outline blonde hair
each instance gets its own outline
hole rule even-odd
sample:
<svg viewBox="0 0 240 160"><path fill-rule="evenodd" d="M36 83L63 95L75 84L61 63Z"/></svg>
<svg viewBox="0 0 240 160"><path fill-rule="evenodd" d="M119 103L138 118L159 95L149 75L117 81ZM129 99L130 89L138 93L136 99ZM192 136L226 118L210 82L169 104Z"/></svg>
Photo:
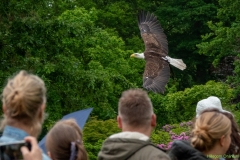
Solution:
<svg viewBox="0 0 240 160"><path fill-rule="evenodd" d="M32 134L35 135L40 133L43 121L43 116L42 114L40 118L39 115L38 115L42 105L46 103L46 90L45 85L42 79L35 75L27 73L26 71L22 70L16 76L11 79L9 79L7 84L3 90L2 97L3 106L5 107L5 116L1 124L1 128L3 128L6 124L11 125L11 124L16 122L16 121L20 123L26 124L32 127Z"/></svg>
<svg viewBox="0 0 240 160"><path fill-rule="evenodd" d="M191 142L192 146L202 152L211 150L219 139L224 135L226 135L230 133L231 131L231 121L224 115L218 111L204 111L196 120L192 131L192 135Z"/></svg>
<svg viewBox="0 0 240 160"><path fill-rule="evenodd" d="M119 99L118 108L119 116L122 118L123 122L130 126L137 127L145 126L149 124L151 120L151 117L153 113L153 110L152 103L146 92L141 89L130 89L128 90L123 92L121 98Z"/></svg>
<svg viewBox="0 0 240 160"><path fill-rule="evenodd" d="M69 120L64 120L57 122L47 135L46 142L46 149L51 153L52 159L63 160L67 159L76 160L86 160L88 159L86 150L85 149L83 145L82 134L81 130L74 119L67 119ZM75 151L71 150L72 145L75 149Z"/></svg>

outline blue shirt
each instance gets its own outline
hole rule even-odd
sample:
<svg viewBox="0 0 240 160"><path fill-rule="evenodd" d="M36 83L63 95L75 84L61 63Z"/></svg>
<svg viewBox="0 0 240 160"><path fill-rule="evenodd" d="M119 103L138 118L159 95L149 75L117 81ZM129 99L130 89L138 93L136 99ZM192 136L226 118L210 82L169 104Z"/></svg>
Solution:
<svg viewBox="0 0 240 160"><path fill-rule="evenodd" d="M12 142L22 140L27 136L29 136L29 134L22 130L18 128L12 127L7 125L4 129L2 135L0 139L0 143L3 142ZM46 155L43 152L42 156L43 156L42 160L50 160L50 158Z"/></svg>

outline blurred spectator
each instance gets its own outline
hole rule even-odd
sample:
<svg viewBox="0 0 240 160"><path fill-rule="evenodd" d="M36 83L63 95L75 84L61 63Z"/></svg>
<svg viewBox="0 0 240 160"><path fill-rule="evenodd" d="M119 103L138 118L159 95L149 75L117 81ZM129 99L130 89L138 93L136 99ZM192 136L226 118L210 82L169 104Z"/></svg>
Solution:
<svg viewBox="0 0 240 160"><path fill-rule="evenodd" d="M156 124L156 116L153 112L153 108L152 103L146 92L140 89L131 89L123 92L118 104L118 115L117 119L119 128L121 128L122 132L112 135L106 139L98 155L98 160L126 160L124 159L133 160L145 160L149 159L160 160L170 160L169 156L157 147L151 143L149 138L153 129L155 128Z"/></svg>
<svg viewBox="0 0 240 160"><path fill-rule="evenodd" d="M198 117L195 122L193 126L193 130L191 132L191 136L190 141L174 141L172 147L169 153L170 157L174 160L200 160L215 159L226 158L226 153L230 145L231 141L231 121L217 109L213 109L211 110L204 110Z"/></svg>
<svg viewBox="0 0 240 160"><path fill-rule="evenodd" d="M3 142L12 142L22 140L29 135L37 138L41 131L44 118L44 113L46 102L46 90L45 85L42 79L35 75L30 74L25 71L20 71L17 75L10 79L8 81L7 85L3 88L2 99L3 104L2 108L4 113L4 117L1 123L1 129L3 129L2 135L0 139L0 143ZM49 159L44 153L42 159L47 160Z"/></svg>
<svg viewBox="0 0 240 160"><path fill-rule="evenodd" d="M53 160L61 160L59 159L68 160L86 160L88 159L86 150L85 149L83 143L82 136L82 132L78 125L77 124L74 119L70 119L68 120L64 120L57 122L49 132L47 135L46 140L46 148L48 152L49 157Z"/></svg>

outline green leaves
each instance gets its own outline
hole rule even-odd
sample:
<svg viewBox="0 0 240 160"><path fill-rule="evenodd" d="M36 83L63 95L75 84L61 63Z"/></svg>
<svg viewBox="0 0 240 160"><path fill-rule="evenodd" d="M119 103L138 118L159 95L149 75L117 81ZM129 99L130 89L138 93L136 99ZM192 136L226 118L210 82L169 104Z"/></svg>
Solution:
<svg viewBox="0 0 240 160"><path fill-rule="evenodd" d="M89 159L97 159L98 152L100 151L103 141L112 134L120 132L120 130L117 126L117 121L113 119L105 120L106 121L98 120L94 117L88 121L85 126L83 131L83 135L84 145L88 153Z"/></svg>
<svg viewBox="0 0 240 160"><path fill-rule="evenodd" d="M235 69L234 73L235 73L233 77L229 77L229 81L225 81L230 84L231 84L231 86L235 88L235 91L234 91L236 95L240 93L240 91L238 84L239 75L238 72L239 64L237 58L236 58L239 54L240 47L239 43L240 31L240 14L239 9L236 8L240 6L240 2L237 0L233 0L229 1L225 0L219 0L219 4L220 6L218 10L217 15L218 20L216 21L212 21L208 22L208 26L211 30L210 32L204 35L203 36L203 42L202 42L196 46L200 49L200 53L209 56L213 57L213 61L212 62L215 67L218 67L219 61L220 63L222 59L226 57L235 57L234 60L236 60L235 65ZM239 102L239 100L236 101Z"/></svg>
<svg viewBox="0 0 240 160"><path fill-rule="evenodd" d="M233 90L229 88L229 86L223 83L211 81L210 81L203 85L195 85L191 88L187 88L183 91L176 92L172 93L168 93L168 94L164 96L154 95L150 95L153 103L153 105L155 108L155 112L157 116L158 125L161 126L165 124L170 124L177 123L183 121L187 121L193 119L195 116L196 105L198 101L199 101L210 96L216 96L220 98L222 102L223 106L223 108L227 107L230 111L235 111L230 109L229 101L233 98Z"/></svg>
<svg viewBox="0 0 240 160"><path fill-rule="evenodd" d="M142 78L135 74L135 69L129 64L130 60L130 52L125 50L125 45L123 40L114 31L109 29L105 30L95 25L98 18L98 11L94 8L87 10L83 8L74 7L74 9L65 11L60 14L56 12L48 18L44 17L45 13L41 12L43 8L34 6L37 14L29 14L17 19L13 19L11 23L1 23L0 32L0 45L0 49L2 57L1 62L2 76L2 83L10 75L20 69L24 69L32 72L43 78L48 89L48 99L47 110L49 117L44 125L44 129L49 128L53 123L64 115L77 110L90 107L94 107L92 115L95 115L102 119L112 118L116 116L118 98L123 90L136 86L135 78L137 77L141 83ZM61 8L62 3L55 1L53 6L57 5ZM54 8L50 8L49 13L53 14ZM24 2L18 4L25 6ZM7 19L9 17L2 17Z"/></svg>

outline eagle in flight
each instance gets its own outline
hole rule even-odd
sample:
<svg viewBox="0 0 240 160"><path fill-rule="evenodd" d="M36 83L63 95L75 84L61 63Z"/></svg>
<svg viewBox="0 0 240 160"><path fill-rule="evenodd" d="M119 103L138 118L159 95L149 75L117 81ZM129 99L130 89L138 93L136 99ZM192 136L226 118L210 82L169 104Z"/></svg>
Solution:
<svg viewBox="0 0 240 160"><path fill-rule="evenodd" d="M143 40L145 45L145 49L144 53L135 53L130 56L133 57L143 59L145 59L146 62L143 77L143 86L146 90L155 92L156 93L162 93L162 95L165 91L165 87L169 80L170 76L170 68L169 64L170 64L180 69L181 70L185 70L186 66L182 60L169 57L168 54L168 43L166 35L164 33L162 28L155 15L148 12L140 11L138 17L138 25L140 30L141 36Z"/></svg>

